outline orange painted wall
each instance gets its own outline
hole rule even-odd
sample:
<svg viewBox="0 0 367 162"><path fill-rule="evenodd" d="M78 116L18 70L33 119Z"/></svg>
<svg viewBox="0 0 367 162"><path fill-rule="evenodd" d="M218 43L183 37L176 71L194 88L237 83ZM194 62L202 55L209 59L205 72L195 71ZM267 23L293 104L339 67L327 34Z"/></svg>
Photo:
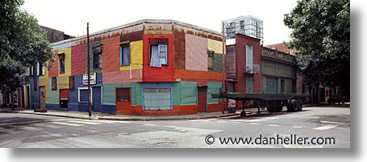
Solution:
<svg viewBox="0 0 367 162"><path fill-rule="evenodd" d="M108 72L119 71L120 71L120 58L119 54L120 42L120 38L118 35L117 37L107 38L109 39L104 39L101 41L102 45L102 73Z"/></svg>
<svg viewBox="0 0 367 162"><path fill-rule="evenodd" d="M174 78L176 79L180 79L183 81L193 81L198 82L198 86L203 86L207 85L207 82L221 82L222 80L222 73L220 72L215 72L201 71L185 70L181 70L175 69L174 72Z"/></svg>

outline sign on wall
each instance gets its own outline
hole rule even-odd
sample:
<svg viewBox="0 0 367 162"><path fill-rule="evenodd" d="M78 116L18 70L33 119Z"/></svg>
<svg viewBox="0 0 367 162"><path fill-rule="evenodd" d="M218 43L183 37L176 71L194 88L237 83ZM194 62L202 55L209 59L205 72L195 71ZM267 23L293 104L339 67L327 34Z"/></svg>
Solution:
<svg viewBox="0 0 367 162"><path fill-rule="evenodd" d="M90 82L91 86L92 84L96 84L96 73L90 73ZM83 74L83 85L88 85L88 78L87 74Z"/></svg>

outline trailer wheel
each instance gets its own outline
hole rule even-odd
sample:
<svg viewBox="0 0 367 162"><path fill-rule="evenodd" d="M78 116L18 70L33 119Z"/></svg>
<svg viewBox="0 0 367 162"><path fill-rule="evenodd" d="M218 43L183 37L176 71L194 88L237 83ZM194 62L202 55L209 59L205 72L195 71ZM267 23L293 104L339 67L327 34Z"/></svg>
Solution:
<svg viewBox="0 0 367 162"><path fill-rule="evenodd" d="M246 117L246 112L244 111L242 111L240 115L242 116L240 117Z"/></svg>
<svg viewBox="0 0 367 162"><path fill-rule="evenodd" d="M296 110L301 111L303 110L303 104L302 100L299 100L297 101L298 105L298 109Z"/></svg>
<svg viewBox="0 0 367 162"><path fill-rule="evenodd" d="M294 112L297 111L298 107L298 103L297 102L295 99L291 99L293 100L290 100L287 106L287 110L290 112Z"/></svg>

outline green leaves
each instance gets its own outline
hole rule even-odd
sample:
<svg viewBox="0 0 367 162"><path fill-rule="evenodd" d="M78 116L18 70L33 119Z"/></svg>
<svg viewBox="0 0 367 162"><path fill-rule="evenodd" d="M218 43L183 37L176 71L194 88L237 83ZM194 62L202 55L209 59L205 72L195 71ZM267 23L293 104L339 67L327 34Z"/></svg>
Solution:
<svg viewBox="0 0 367 162"><path fill-rule="evenodd" d="M292 29L291 40L287 45L288 47L293 49L296 56L297 63L307 77L306 81L310 84L317 84L320 82L329 85L344 85L349 86L350 68L350 4L349 0L299 0L297 6L292 10L290 14L285 14L284 21L285 25Z"/></svg>
<svg viewBox="0 0 367 162"><path fill-rule="evenodd" d="M0 81L0 89L5 89L9 88L13 90L21 85L25 71L25 67L29 67L39 62L44 62L51 58L52 54L52 48L45 35L41 29L36 18L25 11L20 10L19 7L23 4L23 0L7 0L0 2L0 75L3 77Z"/></svg>

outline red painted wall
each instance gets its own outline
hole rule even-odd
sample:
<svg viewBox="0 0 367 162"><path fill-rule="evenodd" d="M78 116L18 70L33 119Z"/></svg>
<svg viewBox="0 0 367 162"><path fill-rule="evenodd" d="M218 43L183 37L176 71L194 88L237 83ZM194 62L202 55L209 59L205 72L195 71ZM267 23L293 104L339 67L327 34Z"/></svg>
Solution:
<svg viewBox="0 0 367 162"><path fill-rule="evenodd" d="M245 69L244 69L246 62L246 44L252 44L253 46L253 63L256 64L260 64L260 40L258 39L243 35L239 34L236 34L236 69L237 83L235 84L234 91L237 92L245 92L246 90L246 74L244 73ZM251 75L248 75L253 77L254 78L253 83L254 87L253 88L253 92L260 92L260 74L255 74Z"/></svg>
<svg viewBox="0 0 367 162"><path fill-rule="evenodd" d="M171 82L174 80L173 77L174 62L173 47L174 42L173 41L173 35L171 34L144 34L143 37L143 81L146 82ZM164 66L163 64L161 68L151 67L149 65L149 38L168 38L168 51L167 58L168 66Z"/></svg>
<svg viewBox="0 0 367 162"><path fill-rule="evenodd" d="M118 35L117 37L107 38L109 39L104 39L101 41L102 45L102 73L107 72L120 71L120 58L119 54L120 38Z"/></svg>
<svg viewBox="0 0 367 162"><path fill-rule="evenodd" d="M51 61L48 62L48 65L53 65L51 67L48 72L48 77L57 77L58 75L58 64L59 60L57 55L55 55L53 56L55 61L54 60L53 64L51 64Z"/></svg>
<svg viewBox="0 0 367 162"><path fill-rule="evenodd" d="M84 45L72 46L71 49L71 75L73 76L80 75L84 74L85 70L85 45L83 44Z"/></svg>
<svg viewBox="0 0 367 162"><path fill-rule="evenodd" d="M116 112L116 114L133 115L151 116L168 115L178 115L197 114L198 112L197 110L198 106L196 105L189 105L175 106L175 104L172 108L172 110L143 110L142 106L131 106L126 108L125 106L124 111L120 111Z"/></svg>

